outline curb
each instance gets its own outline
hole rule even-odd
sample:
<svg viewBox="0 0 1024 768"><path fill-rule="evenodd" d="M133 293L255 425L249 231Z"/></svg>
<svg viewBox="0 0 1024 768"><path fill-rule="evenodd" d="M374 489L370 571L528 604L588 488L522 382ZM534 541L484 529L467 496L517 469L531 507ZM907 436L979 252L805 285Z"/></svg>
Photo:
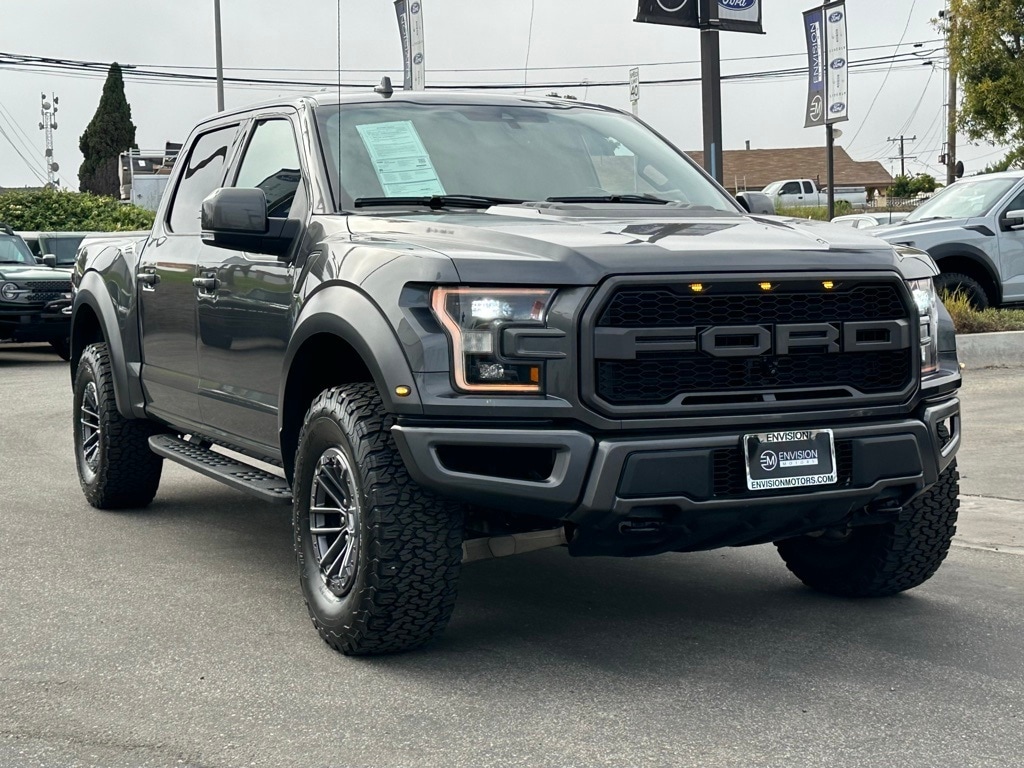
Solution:
<svg viewBox="0 0 1024 768"><path fill-rule="evenodd" d="M969 369L1024 366L1024 331L1009 331L972 334L958 334L956 338L958 357L961 363Z"/></svg>

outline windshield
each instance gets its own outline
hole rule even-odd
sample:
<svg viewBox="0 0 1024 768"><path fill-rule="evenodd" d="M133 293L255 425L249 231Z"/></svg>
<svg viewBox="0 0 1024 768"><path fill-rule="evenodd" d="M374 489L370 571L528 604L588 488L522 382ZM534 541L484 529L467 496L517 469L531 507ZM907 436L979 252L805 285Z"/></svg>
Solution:
<svg viewBox="0 0 1024 768"><path fill-rule="evenodd" d="M70 265L74 264L78 248L85 236L86 235L40 235L40 241L41 253L46 254L55 254L58 265Z"/></svg>
<svg viewBox="0 0 1024 768"><path fill-rule="evenodd" d="M903 220L909 223L935 218L957 219L984 216L1019 180L1005 177L995 178L977 178L960 180L947 187L917 208Z"/></svg>
<svg viewBox="0 0 1024 768"><path fill-rule="evenodd" d="M343 208L351 208L356 200L380 204L379 198L467 196L510 201L542 201L551 198L606 198L605 202L621 202L620 197L648 196L661 200L737 213L738 208L677 151L639 123L621 114L581 106L390 103L379 104L329 105L318 109L318 121L333 182Z"/></svg>
<svg viewBox="0 0 1024 768"><path fill-rule="evenodd" d="M0 264L20 264L35 265L36 262L31 252L23 240L19 237L0 233Z"/></svg>

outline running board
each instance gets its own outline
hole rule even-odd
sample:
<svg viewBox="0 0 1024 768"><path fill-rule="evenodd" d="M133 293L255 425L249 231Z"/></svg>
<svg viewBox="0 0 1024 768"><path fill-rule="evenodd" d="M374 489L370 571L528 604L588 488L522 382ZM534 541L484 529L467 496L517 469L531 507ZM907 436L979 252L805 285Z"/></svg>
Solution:
<svg viewBox="0 0 1024 768"><path fill-rule="evenodd" d="M171 435L157 435L149 438L150 449L158 455L176 462L233 488L249 493L269 502L290 504L292 500L291 490L286 480L282 478L214 451L193 444Z"/></svg>

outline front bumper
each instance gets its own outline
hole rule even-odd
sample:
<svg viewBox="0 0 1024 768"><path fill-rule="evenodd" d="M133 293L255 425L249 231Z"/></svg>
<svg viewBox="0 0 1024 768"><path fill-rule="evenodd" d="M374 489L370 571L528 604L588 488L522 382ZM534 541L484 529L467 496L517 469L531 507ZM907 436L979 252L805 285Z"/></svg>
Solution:
<svg viewBox="0 0 1024 768"><path fill-rule="evenodd" d="M847 522L867 522L891 513L933 484L954 459L960 440L959 400L955 397L920 407L915 417L841 424L793 424L793 428L832 428L835 438L839 479L835 485L762 492L746 491L740 447L743 433L761 431L755 422L743 431L704 431L687 435L595 436L577 430L466 428L396 425L392 433L413 479L443 495L484 506L568 522L578 528L569 548L576 554L649 554L671 550L695 550L776 540ZM497 462L480 461L491 451ZM522 472L514 465L525 459Z"/></svg>
<svg viewBox="0 0 1024 768"><path fill-rule="evenodd" d="M64 310L70 309L70 301L61 299L45 305L13 308L9 306L0 308L0 341L9 341L21 343L60 341L69 338L71 321L70 313Z"/></svg>

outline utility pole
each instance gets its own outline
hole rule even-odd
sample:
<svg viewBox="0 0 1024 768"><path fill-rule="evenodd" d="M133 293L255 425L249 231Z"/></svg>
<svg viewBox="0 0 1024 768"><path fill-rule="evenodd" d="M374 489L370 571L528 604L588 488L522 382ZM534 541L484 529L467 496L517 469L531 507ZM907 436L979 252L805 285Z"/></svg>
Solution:
<svg viewBox="0 0 1024 768"><path fill-rule="evenodd" d="M699 15L701 22L700 36L701 50L703 146L705 168L717 182L723 183L722 111L721 86L721 69L718 4L717 0L701 0Z"/></svg>
<svg viewBox="0 0 1024 768"><path fill-rule="evenodd" d="M939 13L940 18L944 18L946 22L945 29L947 56L947 132L945 159L947 186L955 182L956 178L956 132L957 98L957 75L951 52L951 41L955 31L955 18L949 13L948 8Z"/></svg>
<svg viewBox="0 0 1024 768"><path fill-rule="evenodd" d="M916 159L916 156L910 156L909 158L905 156L905 140L916 141L916 135L908 138L901 134L898 138L887 138L887 142L899 142L899 151L898 158L900 161L900 175L905 177L905 159ZM888 158L892 160L897 158Z"/></svg>
<svg viewBox="0 0 1024 768"><path fill-rule="evenodd" d="M39 124L39 129L45 132L45 163L48 177L47 188L53 189L58 186L56 174L59 170L59 164L53 160L53 131L58 128L55 117L58 110L59 98L52 93L52 102L48 100L46 93L41 93L41 110L42 120Z"/></svg>
<svg viewBox="0 0 1024 768"><path fill-rule="evenodd" d="M225 108L224 97L224 87L223 66L222 43L220 1L221 0L214 0L215 34L216 67L217 87L217 103L218 111L222 112Z"/></svg>

